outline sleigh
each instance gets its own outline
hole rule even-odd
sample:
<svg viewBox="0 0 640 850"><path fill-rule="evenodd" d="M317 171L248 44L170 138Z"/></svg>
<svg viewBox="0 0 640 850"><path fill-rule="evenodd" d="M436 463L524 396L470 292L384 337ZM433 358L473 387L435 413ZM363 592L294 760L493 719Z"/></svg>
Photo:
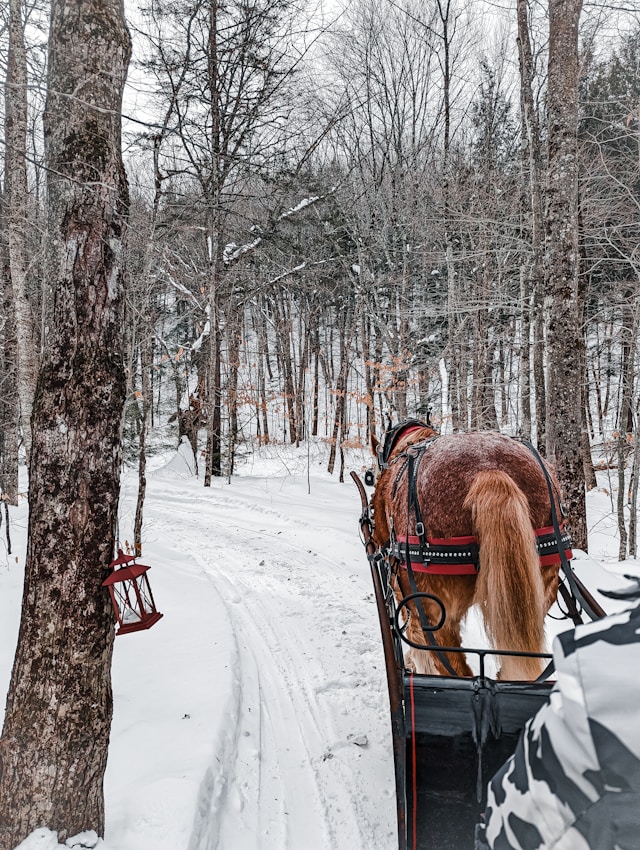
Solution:
<svg viewBox="0 0 640 850"><path fill-rule="evenodd" d="M416 674L405 668L405 649L407 642L402 623L405 600L398 601L391 588L391 562L373 543L371 517L364 487L356 473L351 474L360 491L363 509L360 526L370 565L384 651L389 697L395 770L399 850L474 850L476 830L485 808L487 783L514 750L524 725L546 701L553 686L551 656L536 652L535 657L549 660L545 673L536 681L498 681L488 673L496 667L495 656L522 654L481 648L420 646L423 652L464 652L478 672L472 677ZM592 619L604 616L605 612L569 567L569 573L562 576L559 593L567 615L577 626L585 615Z"/></svg>

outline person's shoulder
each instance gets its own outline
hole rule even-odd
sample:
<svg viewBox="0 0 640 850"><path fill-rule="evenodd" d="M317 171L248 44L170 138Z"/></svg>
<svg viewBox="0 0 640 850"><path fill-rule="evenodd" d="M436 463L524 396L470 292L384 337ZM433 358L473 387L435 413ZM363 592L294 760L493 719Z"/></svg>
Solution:
<svg viewBox="0 0 640 850"><path fill-rule="evenodd" d="M573 652L584 652L596 650L605 646L626 646L632 644L640 644L640 602L625 610L579 626L557 636L554 641L554 649L561 652L563 657L568 658Z"/></svg>

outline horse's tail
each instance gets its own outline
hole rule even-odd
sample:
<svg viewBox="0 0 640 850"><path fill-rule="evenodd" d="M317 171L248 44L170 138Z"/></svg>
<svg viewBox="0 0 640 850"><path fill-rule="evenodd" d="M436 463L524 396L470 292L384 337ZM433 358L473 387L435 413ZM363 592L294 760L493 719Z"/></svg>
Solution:
<svg viewBox="0 0 640 850"><path fill-rule="evenodd" d="M495 648L532 652L544 652L544 588L536 542L525 495L512 478L499 469L479 472L473 481L465 501L465 507L471 507L473 528L480 545L480 569L477 581L474 601L480 605L488 636ZM541 659L513 656L501 656L501 679L535 679L542 670Z"/></svg>

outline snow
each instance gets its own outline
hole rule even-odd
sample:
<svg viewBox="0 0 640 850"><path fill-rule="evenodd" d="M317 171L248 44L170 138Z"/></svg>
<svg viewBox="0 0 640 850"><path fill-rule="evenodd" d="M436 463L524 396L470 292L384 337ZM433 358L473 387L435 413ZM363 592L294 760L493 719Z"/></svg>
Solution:
<svg viewBox="0 0 640 850"><path fill-rule="evenodd" d="M315 203L320 199L320 196L311 196L302 200L295 206L283 212L278 218L282 219L288 218L294 215L298 212Z"/></svg>
<svg viewBox="0 0 640 850"><path fill-rule="evenodd" d="M223 261L225 265L227 265L235 261L244 254L253 250L262 242L262 237L260 236L250 242L238 247L235 243L232 242L226 245L223 251Z"/></svg>
<svg viewBox="0 0 640 850"><path fill-rule="evenodd" d="M208 489L193 475L193 457L184 443L180 451L157 459L148 479L142 561L151 565L149 576L157 607L165 616L150 630L117 637L113 662L114 718L105 785L107 830L103 841L90 832L60 845L54 832L40 828L20 845L20 850L56 850L70 846L115 850L386 850L397 847L393 765L384 662L369 570L358 533L359 497L355 487L326 474L326 445L297 451L277 445L254 450L231 481L216 478ZM604 487L589 494L591 557L579 553L575 568L589 588L621 586L623 573L640 573L639 562L617 563L616 522ZM26 533L25 499L11 513L14 556L0 550L0 688L6 691L17 637ZM120 527L123 544L133 525L137 487L135 473L124 472ZM360 472L368 460L364 454L351 454L351 467ZM602 598L607 611L625 606Z"/></svg>

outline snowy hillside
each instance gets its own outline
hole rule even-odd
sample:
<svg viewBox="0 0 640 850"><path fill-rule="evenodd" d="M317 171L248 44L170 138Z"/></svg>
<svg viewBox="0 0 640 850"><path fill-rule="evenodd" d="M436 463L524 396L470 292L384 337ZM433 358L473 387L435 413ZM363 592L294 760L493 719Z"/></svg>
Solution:
<svg viewBox="0 0 640 850"><path fill-rule="evenodd" d="M250 458L231 482L217 479L209 490L190 473L188 457L164 456L148 479L143 562L151 565L150 580L163 619L149 631L117 637L114 658L114 720L106 781L107 831L102 850L392 850L396 835L393 769L384 666L368 568L358 533L359 499L355 487L325 474L326 447L318 447L316 457L281 447L265 447ZM18 626L26 525L26 503L11 512L15 556L0 555L0 691L6 692ZM615 522L607 493L600 491L589 494L592 559L580 558L576 567L590 588L619 585L619 578L604 570L638 572L638 565L615 563ZM135 475L124 474L120 529L123 545L132 526L136 492ZM55 836L44 829L23 843L23 850L52 850L58 846ZM359 470L367 458L353 455L351 467ZM82 847L96 843L85 835Z"/></svg>

